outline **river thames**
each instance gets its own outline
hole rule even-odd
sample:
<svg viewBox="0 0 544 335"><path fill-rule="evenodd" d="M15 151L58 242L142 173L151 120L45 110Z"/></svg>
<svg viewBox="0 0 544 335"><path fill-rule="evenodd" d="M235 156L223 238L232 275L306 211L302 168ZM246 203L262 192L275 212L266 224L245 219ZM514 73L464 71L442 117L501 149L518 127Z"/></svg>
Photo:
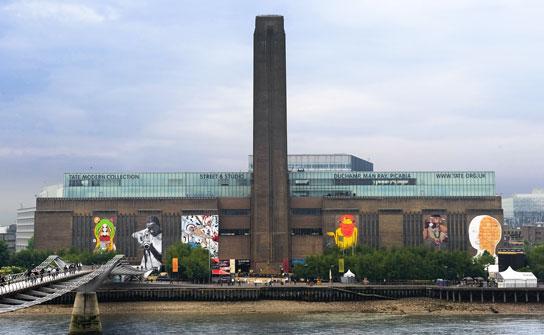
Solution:
<svg viewBox="0 0 544 335"><path fill-rule="evenodd" d="M176 333L227 334L384 334L458 334L466 333L475 334L533 334L544 333L544 316L506 316L502 315L480 316L443 316L436 314L429 316L398 316L378 314L348 313L321 313L301 315L267 314L223 315L200 316L177 314L147 313L149 314L126 314L102 315L103 334L172 334ZM33 315L5 315L0 318L0 334L66 334L68 329L69 315Z"/></svg>

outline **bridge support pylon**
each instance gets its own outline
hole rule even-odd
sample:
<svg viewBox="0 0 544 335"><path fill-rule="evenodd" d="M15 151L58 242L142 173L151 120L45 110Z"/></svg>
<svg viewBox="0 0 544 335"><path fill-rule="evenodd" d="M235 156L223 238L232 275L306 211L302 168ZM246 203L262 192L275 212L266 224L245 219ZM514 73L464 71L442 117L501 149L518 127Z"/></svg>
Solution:
<svg viewBox="0 0 544 335"><path fill-rule="evenodd" d="M102 334L102 327L100 319L98 302L96 292L77 292L73 307L69 329L69 335L84 334Z"/></svg>

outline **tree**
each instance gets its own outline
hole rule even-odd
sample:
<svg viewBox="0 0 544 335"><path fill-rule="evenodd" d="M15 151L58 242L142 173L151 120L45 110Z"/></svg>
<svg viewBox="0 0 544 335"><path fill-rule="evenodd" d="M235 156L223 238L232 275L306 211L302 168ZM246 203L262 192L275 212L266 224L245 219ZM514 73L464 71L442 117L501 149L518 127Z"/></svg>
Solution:
<svg viewBox="0 0 544 335"><path fill-rule="evenodd" d="M186 279L187 266L187 262L183 262L191 253L191 248L189 244L183 243L180 240L167 248L166 253L166 270L170 273L172 273L172 258L178 258L178 272L182 277Z"/></svg>
<svg viewBox="0 0 544 335"><path fill-rule="evenodd" d="M2 267L8 265L9 263L10 254L8 248L7 244L3 241L0 241L0 267Z"/></svg>
<svg viewBox="0 0 544 335"><path fill-rule="evenodd" d="M178 271L181 279L196 281L203 281L208 280L210 273L209 263L210 264L209 252L201 247L196 247L192 248L189 244L186 244L181 242L175 243L168 248L166 252L166 270L172 274L172 258L177 257L178 259Z"/></svg>
<svg viewBox="0 0 544 335"><path fill-rule="evenodd" d="M529 271L533 272L536 277L541 280L544 279L544 244L541 245L529 247L526 253L527 260L528 266Z"/></svg>
<svg viewBox="0 0 544 335"><path fill-rule="evenodd" d="M295 265L294 271L295 276L301 278L328 278L329 269L336 269L333 273L336 277L340 275L337 271L338 258L345 257L345 270L350 269L361 279L365 277L372 281L395 280L434 280L439 278L446 279L460 279L466 276L484 277L487 265L494 262L494 258L487 254L474 259L469 253L458 251L437 251L422 247L408 248L374 249L357 247L352 255L343 256L339 250L331 249L326 250L323 254L306 257L304 265Z"/></svg>
<svg viewBox="0 0 544 335"><path fill-rule="evenodd" d="M116 252L100 252L80 251L74 248L71 248L67 250L61 250L56 253L64 260L71 263L81 263L86 265L101 264L105 263L115 256Z"/></svg>
<svg viewBox="0 0 544 335"><path fill-rule="evenodd" d="M22 267L28 269L32 268L38 265L48 257L52 252L45 250L29 249L25 249L15 253L11 255L9 263L10 265Z"/></svg>
<svg viewBox="0 0 544 335"><path fill-rule="evenodd" d="M187 262L187 278L191 280L201 282L209 280L211 270L209 266L210 264L209 251L200 247L192 249Z"/></svg>
<svg viewBox="0 0 544 335"><path fill-rule="evenodd" d="M34 236L32 236L28 241L27 249L31 249L31 250L35 248L35 243Z"/></svg>

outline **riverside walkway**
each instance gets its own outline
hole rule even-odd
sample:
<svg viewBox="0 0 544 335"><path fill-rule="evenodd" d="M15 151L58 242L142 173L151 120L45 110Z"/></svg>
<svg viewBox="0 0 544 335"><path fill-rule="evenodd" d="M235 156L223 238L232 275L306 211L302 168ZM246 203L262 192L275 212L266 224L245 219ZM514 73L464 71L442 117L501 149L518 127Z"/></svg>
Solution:
<svg viewBox="0 0 544 335"><path fill-rule="evenodd" d="M172 301L246 301L269 300L287 300L317 302L381 300L389 300L409 298L429 298L447 300L453 302L491 303L544 303L544 288L490 288L468 287L442 287L427 285L361 285L329 284L310 286L299 284L295 285L255 286L251 285L231 286L159 283L155 284L150 283L121 283L109 284L97 290L97 297L100 302ZM50 302L54 304L72 304L76 292L72 292Z"/></svg>

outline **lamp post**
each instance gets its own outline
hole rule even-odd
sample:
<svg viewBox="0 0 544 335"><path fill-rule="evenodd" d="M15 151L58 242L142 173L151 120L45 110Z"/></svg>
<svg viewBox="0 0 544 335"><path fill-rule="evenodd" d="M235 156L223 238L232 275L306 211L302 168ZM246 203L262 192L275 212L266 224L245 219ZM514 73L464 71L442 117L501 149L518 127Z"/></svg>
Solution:
<svg viewBox="0 0 544 335"><path fill-rule="evenodd" d="M334 263L333 265L330 265L329 272L329 283L331 287L333 284L333 280L334 276L333 275L333 270L335 267Z"/></svg>

